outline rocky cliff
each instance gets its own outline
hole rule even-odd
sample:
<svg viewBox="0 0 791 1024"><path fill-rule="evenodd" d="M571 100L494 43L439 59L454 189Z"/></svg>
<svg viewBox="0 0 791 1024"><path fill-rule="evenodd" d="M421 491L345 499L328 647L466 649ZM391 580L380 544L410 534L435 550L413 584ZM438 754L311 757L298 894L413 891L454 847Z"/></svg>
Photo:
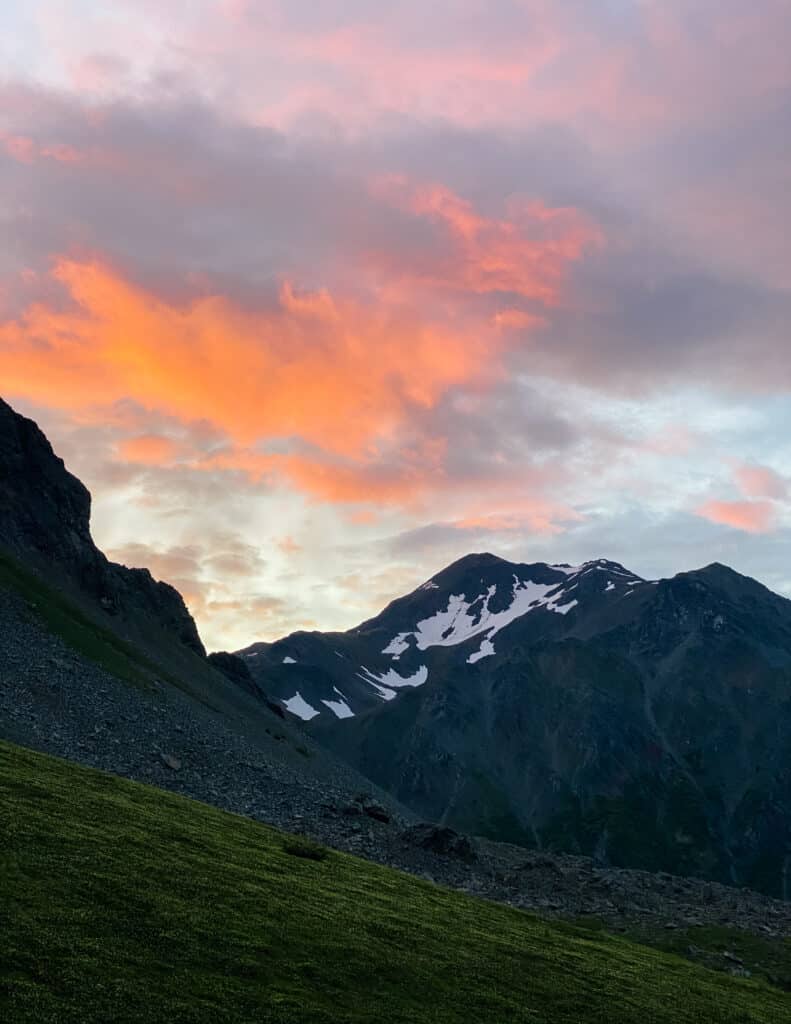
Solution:
<svg viewBox="0 0 791 1024"><path fill-rule="evenodd" d="M155 581L147 569L129 568L110 562L93 542L90 530L91 497L86 487L66 469L62 460L55 455L47 438L33 421L21 416L0 398L0 545L6 552L66 590L93 616L98 616L120 634L141 642L146 648L161 655L162 644L172 644L204 657L205 653L197 628L179 593L166 583Z"/></svg>

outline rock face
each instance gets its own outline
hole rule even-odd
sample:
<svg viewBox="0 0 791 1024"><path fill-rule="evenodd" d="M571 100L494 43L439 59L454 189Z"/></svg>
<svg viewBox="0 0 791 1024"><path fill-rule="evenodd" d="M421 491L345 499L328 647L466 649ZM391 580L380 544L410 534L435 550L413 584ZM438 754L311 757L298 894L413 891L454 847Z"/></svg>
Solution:
<svg viewBox="0 0 791 1024"><path fill-rule="evenodd" d="M90 495L85 486L66 469L37 425L0 400L0 547L47 578L48 582L64 586L90 611L102 615L114 631L138 641L143 636L168 639L203 657L205 652L195 624L179 593L168 584L155 581L147 569L131 569L110 562L96 547L90 534Z"/></svg>
<svg viewBox="0 0 791 1024"><path fill-rule="evenodd" d="M265 704L269 710L281 718L286 718L282 705L272 700L261 686L253 677L246 662L237 655L226 652L216 652L209 655L207 659L210 665L243 691Z"/></svg>
<svg viewBox="0 0 791 1024"><path fill-rule="evenodd" d="M487 554L463 558L356 629L344 634L299 634L243 652L253 674L304 721L313 735L422 816L463 831L533 847L585 855L599 863L700 876L791 898L791 602L720 564L651 583L605 559L574 566L512 564Z"/></svg>

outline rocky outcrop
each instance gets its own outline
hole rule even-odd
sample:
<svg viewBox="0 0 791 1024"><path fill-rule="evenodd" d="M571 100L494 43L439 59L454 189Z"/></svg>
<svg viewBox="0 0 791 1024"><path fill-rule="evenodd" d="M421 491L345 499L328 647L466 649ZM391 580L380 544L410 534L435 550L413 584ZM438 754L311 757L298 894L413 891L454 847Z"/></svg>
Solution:
<svg viewBox="0 0 791 1024"><path fill-rule="evenodd" d="M253 677L245 661L237 655L226 652L215 652L208 656L209 663L218 671L243 691L263 702L267 708L281 718L285 718L285 713L282 706L271 699L261 685Z"/></svg>
<svg viewBox="0 0 791 1024"><path fill-rule="evenodd" d="M201 656L206 655L194 621L179 593L168 584L154 580L147 569L129 568L110 562L93 542L90 531L91 497L86 487L69 472L37 425L0 400L0 544L9 554L81 600L83 607L106 621L114 631L136 640L147 635L171 641Z"/></svg>
<svg viewBox="0 0 791 1024"><path fill-rule="evenodd" d="M467 862L473 862L478 858L470 838L460 834L450 828L435 826L429 823L420 823L405 830L401 833L401 838L407 843L435 853L444 856L456 857Z"/></svg>

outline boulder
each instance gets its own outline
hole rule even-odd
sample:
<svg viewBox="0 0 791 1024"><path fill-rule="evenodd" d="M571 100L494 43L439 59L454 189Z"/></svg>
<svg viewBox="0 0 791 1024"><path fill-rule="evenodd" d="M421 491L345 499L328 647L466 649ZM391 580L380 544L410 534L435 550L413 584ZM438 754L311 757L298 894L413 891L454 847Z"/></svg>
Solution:
<svg viewBox="0 0 791 1024"><path fill-rule="evenodd" d="M460 834L449 828L437 826L427 823L421 823L408 828L401 833L401 838L411 845L445 856L451 856L469 862L475 861L477 857L473 844L469 837Z"/></svg>

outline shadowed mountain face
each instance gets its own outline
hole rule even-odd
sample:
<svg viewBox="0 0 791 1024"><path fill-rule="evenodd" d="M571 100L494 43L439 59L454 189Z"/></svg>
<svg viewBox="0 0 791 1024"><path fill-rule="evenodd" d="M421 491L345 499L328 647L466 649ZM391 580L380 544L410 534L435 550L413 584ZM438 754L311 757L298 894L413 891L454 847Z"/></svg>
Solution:
<svg viewBox="0 0 791 1024"><path fill-rule="evenodd" d="M91 500L87 488L66 469L37 425L0 400L0 548L70 592L88 612L99 613L116 632L140 643L146 648L157 648L159 639L202 656L205 652L195 624L180 594L168 584L155 581L147 569L131 569L109 562L92 541L89 524Z"/></svg>
<svg viewBox="0 0 791 1024"><path fill-rule="evenodd" d="M791 602L719 564L661 581L644 581L617 564L601 560L578 566L516 565L487 554L461 559L357 629L343 634L301 633L241 652L253 674L322 741L418 812L459 828L529 845L591 854L606 863L701 875L791 897Z"/></svg>

